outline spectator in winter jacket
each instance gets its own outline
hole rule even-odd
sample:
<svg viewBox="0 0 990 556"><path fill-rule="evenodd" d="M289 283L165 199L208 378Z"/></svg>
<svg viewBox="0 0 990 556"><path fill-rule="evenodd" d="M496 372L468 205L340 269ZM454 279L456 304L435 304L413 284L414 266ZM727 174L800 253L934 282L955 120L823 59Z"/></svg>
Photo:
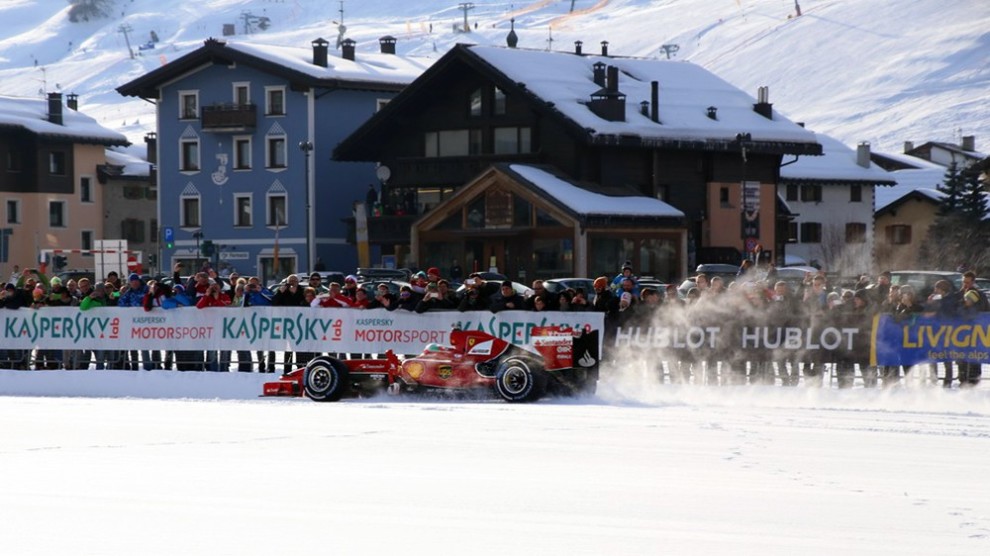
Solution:
<svg viewBox="0 0 990 556"><path fill-rule="evenodd" d="M418 313L434 310L453 309L456 307L449 300L444 298L440 293L438 283L431 282L427 285L426 292L421 300L417 304L415 311Z"/></svg>
<svg viewBox="0 0 990 556"><path fill-rule="evenodd" d="M401 310L406 310L411 312L415 311L419 298L414 292L411 286L403 285L400 289L398 301L395 308Z"/></svg>
<svg viewBox="0 0 990 556"><path fill-rule="evenodd" d="M330 284L330 290L325 294L318 296L310 305L314 307L333 308L347 308L353 305L351 298L343 294L341 284L334 282Z"/></svg>
<svg viewBox="0 0 990 556"><path fill-rule="evenodd" d="M515 292L512 282L507 280L502 282L499 293L496 297L492 299L490 307L493 313L508 310L526 310L526 303L522 296ZM545 296L533 295L536 297L545 300Z"/></svg>
<svg viewBox="0 0 990 556"><path fill-rule="evenodd" d="M140 275L133 273L128 276L128 283L126 288L121 294L118 300L118 307L143 307L144 297L148 292L148 288L141 279ZM130 351L125 354L129 356L124 365L131 370L138 370L141 364L139 360L137 351ZM140 358L144 361L144 370L152 370L153 366L149 350L144 350L140 352Z"/></svg>

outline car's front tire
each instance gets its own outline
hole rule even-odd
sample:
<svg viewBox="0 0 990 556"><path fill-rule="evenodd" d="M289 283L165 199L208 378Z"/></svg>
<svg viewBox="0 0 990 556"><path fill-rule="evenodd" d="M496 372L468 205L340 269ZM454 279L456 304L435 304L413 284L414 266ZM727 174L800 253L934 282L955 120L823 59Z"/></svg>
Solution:
<svg viewBox="0 0 990 556"><path fill-rule="evenodd" d="M304 371L303 385L306 396L316 401L337 401L342 397L349 385L349 373L347 367L339 360L328 357L317 357L309 362Z"/></svg>

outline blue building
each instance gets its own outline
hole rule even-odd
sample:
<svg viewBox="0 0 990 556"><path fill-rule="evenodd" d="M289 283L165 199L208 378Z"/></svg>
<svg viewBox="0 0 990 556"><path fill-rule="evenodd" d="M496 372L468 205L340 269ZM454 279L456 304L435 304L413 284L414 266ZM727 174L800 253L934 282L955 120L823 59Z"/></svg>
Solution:
<svg viewBox="0 0 990 556"><path fill-rule="evenodd" d="M354 41L345 40L339 56L330 54L327 40L315 39L309 49L207 40L202 47L116 89L123 95L140 97L157 104L157 171L159 183L159 227L175 231L172 245L162 240L161 267L168 268L182 260L191 269L204 263L203 245L213 245L213 264L270 281L294 272L307 272L320 261L330 270L351 270L358 264L357 247L348 241L347 220L353 217L354 202L365 202L370 184L377 184L375 163L349 163L330 160L333 148L425 70L431 61L396 56L394 37L382 37L379 53L357 54ZM372 262L380 255L372 251Z"/></svg>

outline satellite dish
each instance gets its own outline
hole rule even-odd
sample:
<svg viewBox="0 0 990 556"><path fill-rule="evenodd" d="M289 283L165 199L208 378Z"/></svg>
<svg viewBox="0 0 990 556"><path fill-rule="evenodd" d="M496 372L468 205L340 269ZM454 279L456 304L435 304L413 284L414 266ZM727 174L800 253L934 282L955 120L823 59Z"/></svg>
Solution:
<svg viewBox="0 0 990 556"><path fill-rule="evenodd" d="M379 180L385 182L390 178L391 172L389 168L385 165L379 165L376 171L376 175Z"/></svg>

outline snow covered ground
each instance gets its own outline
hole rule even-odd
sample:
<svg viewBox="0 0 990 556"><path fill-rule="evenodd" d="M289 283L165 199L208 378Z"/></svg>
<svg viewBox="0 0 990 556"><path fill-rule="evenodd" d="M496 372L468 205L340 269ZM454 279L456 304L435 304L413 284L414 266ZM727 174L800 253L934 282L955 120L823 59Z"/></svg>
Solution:
<svg viewBox="0 0 990 556"><path fill-rule="evenodd" d="M632 369L608 374L595 398L511 406L497 401L387 398L320 404L301 399L257 399L261 382L272 375L162 372L0 372L0 546L5 554L433 554L923 554L984 555L990 553L990 387L967 391L904 387L889 391L754 387L661 387Z"/></svg>

